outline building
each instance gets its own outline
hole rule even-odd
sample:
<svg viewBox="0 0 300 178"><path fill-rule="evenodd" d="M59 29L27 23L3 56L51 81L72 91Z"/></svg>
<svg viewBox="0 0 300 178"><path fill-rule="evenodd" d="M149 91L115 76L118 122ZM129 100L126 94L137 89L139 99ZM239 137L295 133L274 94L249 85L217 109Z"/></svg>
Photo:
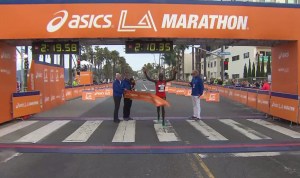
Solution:
<svg viewBox="0 0 300 178"><path fill-rule="evenodd" d="M184 57L184 80L189 81L192 79L191 72L192 74L192 54L190 53L186 53Z"/></svg>
<svg viewBox="0 0 300 178"><path fill-rule="evenodd" d="M224 52L229 52L230 54L231 55L226 55L224 61L229 62L227 63L228 67L228 70L224 70L224 78L226 75L226 78L230 79L243 78L244 70L244 65L246 64L248 70L249 66L249 59L250 61L251 69L254 62L255 68L257 65L257 54L259 54L260 58L260 60L264 59L265 66L265 70L266 72L267 64L267 57L264 56L271 56L271 48L269 47L264 47L242 46L230 46L224 48ZM206 76L207 80L214 79L214 78L221 79L222 68L221 65L223 65L221 61L221 58L215 55L207 55L206 60L206 74L204 74L204 59L201 60L201 70L200 70L202 75ZM212 51L210 52L216 54L221 51L220 47L219 49Z"/></svg>

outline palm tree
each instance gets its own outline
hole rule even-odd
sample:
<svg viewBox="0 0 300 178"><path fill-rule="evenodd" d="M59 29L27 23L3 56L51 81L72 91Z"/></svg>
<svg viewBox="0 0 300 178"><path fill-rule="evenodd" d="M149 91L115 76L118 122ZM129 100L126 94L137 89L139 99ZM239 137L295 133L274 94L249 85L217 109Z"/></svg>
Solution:
<svg viewBox="0 0 300 178"><path fill-rule="evenodd" d="M177 45L174 47L174 51L176 55L177 59L177 64L179 68L178 77L178 79L184 79L184 56L185 50L189 48L189 46L187 45ZM181 75L182 72L182 77ZM180 70L181 69L183 70Z"/></svg>
<svg viewBox="0 0 300 178"><path fill-rule="evenodd" d="M112 61L113 67L112 69L113 75L112 77L114 81L114 75L116 71L116 64L119 59L120 55L119 57L119 52L115 50L114 50L112 51L111 51L110 55L112 56L110 56Z"/></svg>

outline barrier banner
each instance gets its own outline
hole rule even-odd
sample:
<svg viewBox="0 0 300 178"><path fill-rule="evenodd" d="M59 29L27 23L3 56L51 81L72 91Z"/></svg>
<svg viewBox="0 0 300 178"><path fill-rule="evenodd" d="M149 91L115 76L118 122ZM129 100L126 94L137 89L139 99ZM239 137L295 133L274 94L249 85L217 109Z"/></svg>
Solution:
<svg viewBox="0 0 300 178"><path fill-rule="evenodd" d="M192 91L190 90L192 89L185 89L185 96L191 96Z"/></svg>
<svg viewBox="0 0 300 178"><path fill-rule="evenodd" d="M220 97L218 92L213 92L209 91L207 92L206 93L206 102L220 102Z"/></svg>
<svg viewBox="0 0 300 178"><path fill-rule="evenodd" d="M166 86L165 89L166 92L168 92L169 86Z"/></svg>
<svg viewBox="0 0 300 178"><path fill-rule="evenodd" d="M169 87L168 89L168 93L171 93L176 94L177 88L175 87Z"/></svg>
<svg viewBox="0 0 300 178"><path fill-rule="evenodd" d="M261 111L268 114L270 113L270 96L268 91L258 91L257 98L257 110Z"/></svg>
<svg viewBox="0 0 300 178"><path fill-rule="evenodd" d="M208 96L209 91L208 93L206 90L204 90L202 96L201 94L200 99L202 99L206 100Z"/></svg>
<svg viewBox="0 0 300 178"><path fill-rule="evenodd" d="M284 97L273 96L273 92L270 101L270 114L277 117L283 118L290 121L295 122L297 122L298 112L298 99L295 99Z"/></svg>
<svg viewBox="0 0 300 178"><path fill-rule="evenodd" d="M233 97L234 101L240 102L240 91L241 90L237 89L232 90L235 91L233 93Z"/></svg>
<svg viewBox="0 0 300 178"><path fill-rule="evenodd" d="M65 99L68 100L72 99L73 97L73 89L71 88L66 88L65 91Z"/></svg>
<svg viewBox="0 0 300 178"><path fill-rule="evenodd" d="M105 96L113 96L113 90L111 89L105 89Z"/></svg>
<svg viewBox="0 0 300 178"><path fill-rule="evenodd" d="M103 89L98 89L94 90L94 92L96 94L94 94L96 98L102 98L106 97L105 90Z"/></svg>
<svg viewBox="0 0 300 178"><path fill-rule="evenodd" d="M224 88L224 96L228 98L229 96L229 88Z"/></svg>
<svg viewBox="0 0 300 178"><path fill-rule="evenodd" d="M82 71L81 70L80 75L76 75L76 77L78 80L80 85L89 85L93 83L93 77L92 72L88 71Z"/></svg>
<svg viewBox="0 0 300 178"><path fill-rule="evenodd" d="M35 91L33 92L27 92L17 93L13 93L13 99L12 97L13 105L13 118L17 118L23 116L31 115L32 114L39 113L41 110L40 104L41 106L40 99L40 93L39 91Z"/></svg>
<svg viewBox="0 0 300 178"><path fill-rule="evenodd" d="M247 103L247 89L241 89L240 92L240 97L239 102L246 105Z"/></svg>
<svg viewBox="0 0 300 178"><path fill-rule="evenodd" d="M82 93L82 100L86 101L87 100L95 100L95 92L92 90L83 90Z"/></svg>
<svg viewBox="0 0 300 178"><path fill-rule="evenodd" d="M176 91L176 95L183 95L184 97L185 93L185 88L177 88Z"/></svg>
<svg viewBox="0 0 300 178"><path fill-rule="evenodd" d="M257 96L258 98L257 94L257 90L253 90L249 89L248 92L247 101L247 105L252 108L256 109L257 107Z"/></svg>
<svg viewBox="0 0 300 178"><path fill-rule="evenodd" d="M143 92L133 91L125 91L124 94L124 98L128 98L132 99L141 100L146 102L151 103L158 107L159 106L170 106L169 102L155 95L155 94Z"/></svg>

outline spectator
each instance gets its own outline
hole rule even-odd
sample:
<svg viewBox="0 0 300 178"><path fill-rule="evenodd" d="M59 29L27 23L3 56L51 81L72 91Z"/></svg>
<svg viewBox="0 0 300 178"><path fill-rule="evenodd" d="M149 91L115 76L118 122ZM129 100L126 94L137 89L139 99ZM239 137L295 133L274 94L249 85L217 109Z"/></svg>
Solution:
<svg viewBox="0 0 300 178"><path fill-rule="evenodd" d="M114 82L113 83L113 91L114 107L114 121L115 123L119 123L120 122L118 114L119 113L119 109L121 100L123 93L122 83L121 78L121 74L117 73L116 74L116 78Z"/></svg>
<svg viewBox="0 0 300 178"><path fill-rule="evenodd" d="M193 111L193 115L190 119L196 120L200 120L201 118L201 113L200 98L203 93L204 87L202 79L199 76L199 72L196 70L195 69L192 73L192 77L193 76L191 83L190 81L190 85L192 88L192 94Z"/></svg>

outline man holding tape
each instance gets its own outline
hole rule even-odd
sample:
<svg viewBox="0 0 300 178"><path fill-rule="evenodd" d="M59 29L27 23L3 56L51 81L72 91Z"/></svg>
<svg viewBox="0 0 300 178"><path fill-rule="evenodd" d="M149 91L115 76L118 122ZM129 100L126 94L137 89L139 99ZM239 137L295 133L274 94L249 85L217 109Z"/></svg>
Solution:
<svg viewBox="0 0 300 178"><path fill-rule="evenodd" d="M190 74L193 76L191 83L190 81L190 86L192 87L192 91L191 96L192 94L193 112L193 116L189 119L195 120L199 120L201 119L201 115L200 97L202 96L204 88L203 81L200 77L199 74L200 73L196 70L192 70L194 71Z"/></svg>

